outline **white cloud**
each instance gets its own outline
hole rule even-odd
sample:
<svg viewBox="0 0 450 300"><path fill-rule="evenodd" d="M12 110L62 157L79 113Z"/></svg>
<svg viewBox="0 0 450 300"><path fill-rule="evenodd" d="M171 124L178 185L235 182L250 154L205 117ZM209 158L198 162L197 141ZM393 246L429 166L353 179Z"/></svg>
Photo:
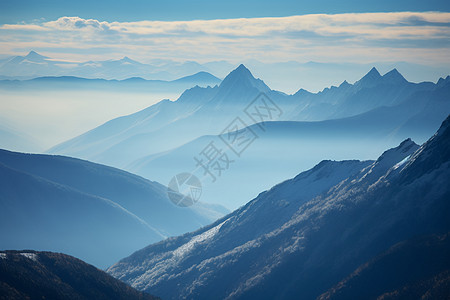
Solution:
<svg viewBox="0 0 450 300"><path fill-rule="evenodd" d="M215 20L173 21L108 22L76 17L62 17L54 21L31 24L8 24L0 26L0 47L11 53L28 49L36 49L48 53L64 51L75 56L81 54L91 56L115 53L135 57L208 60L215 59L227 59L236 61L246 58L255 58L265 60L306 60L337 61L342 60L351 61L355 59L373 61L390 51L397 56L388 55L387 60L408 57L413 60L429 60L437 62L448 57L448 52L450 45L450 13L428 12L417 13L409 12L399 13L372 13L328 15L320 14L274 18L250 18ZM102 48L104 53L98 53Z"/></svg>
<svg viewBox="0 0 450 300"><path fill-rule="evenodd" d="M42 27L50 29L59 30L67 30L71 31L86 30L84 29L91 30L91 29L98 30L109 30L109 22L101 22L97 20L91 19L84 19L77 17L62 17L57 20L44 23Z"/></svg>

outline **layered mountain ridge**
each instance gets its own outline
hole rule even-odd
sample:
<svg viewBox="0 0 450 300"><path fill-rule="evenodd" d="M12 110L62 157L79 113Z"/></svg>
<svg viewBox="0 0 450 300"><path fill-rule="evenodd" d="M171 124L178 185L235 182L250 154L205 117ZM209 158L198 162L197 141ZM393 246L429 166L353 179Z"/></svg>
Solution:
<svg viewBox="0 0 450 300"><path fill-rule="evenodd" d="M187 208L176 207L168 198L166 187L156 182L152 182L135 175L116 169L68 157L26 154L0 150L0 171L2 191L0 198L0 225L1 249L37 249L64 252L75 256L101 267L106 267L118 259L151 242L155 242L170 236L177 235L206 225L227 213L226 209L218 205L198 203L195 207Z"/></svg>
<svg viewBox="0 0 450 300"><path fill-rule="evenodd" d="M196 170L194 159L211 141L223 150L228 148L219 136L230 128L247 129L257 136L256 140L237 161L227 170L218 183L210 187L208 182L204 182L204 201L210 201L214 199L232 210L244 204L246 200L255 196L258 192L313 166L325 157L336 160L351 159L372 159L380 155L384 149L392 147L409 137L421 143L438 129L440 123L450 112L450 102L447 96L450 85L444 78L436 84L428 82L418 84L407 82L396 69L382 75L374 68L354 84L344 83L315 94L304 91L289 95L272 90L260 80L255 78L244 65L240 65L224 79L218 87L210 88L195 87L184 92L177 101L163 101L137 113L112 120L84 134L50 149L50 153L69 155L125 169L144 177L166 183L176 174ZM222 193L230 186L237 186L243 177L252 179L252 183L239 195ZM262 168L261 162L267 163L267 168ZM264 120L264 125L254 123ZM198 178L204 175L195 174Z"/></svg>

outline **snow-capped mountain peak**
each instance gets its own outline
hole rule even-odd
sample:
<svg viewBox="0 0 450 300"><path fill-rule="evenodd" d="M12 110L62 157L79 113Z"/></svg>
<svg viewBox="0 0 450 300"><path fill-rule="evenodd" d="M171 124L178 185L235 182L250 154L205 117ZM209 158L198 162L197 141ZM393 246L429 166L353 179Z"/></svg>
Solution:
<svg viewBox="0 0 450 300"><path fill-rule="evenodd" d="M382 176L391 168L397 169L400 163L401 164L421 147L409 138L405 140L398 146L385 151L370 167L362 172L364 175L358 180L371 184L375 182Z"/></svg>
<svg viewBox="0 0 450 300"><path fill-rule="evenodd" d="M424 144L413 154L411 156L405 164L401 171L403 173L404 181L408 182L414 178L416 173L430 173L450 160L450 114L443 122L436 134Z"/></svg>

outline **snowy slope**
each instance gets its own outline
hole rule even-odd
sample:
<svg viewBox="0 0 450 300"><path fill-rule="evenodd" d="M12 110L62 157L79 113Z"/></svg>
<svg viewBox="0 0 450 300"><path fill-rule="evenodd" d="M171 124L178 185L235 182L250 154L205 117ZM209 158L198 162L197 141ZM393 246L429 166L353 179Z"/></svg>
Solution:
<svg viewBox="0 0 450 300"><path fill-rule="evenodd" d="M334 175L340 173L338 167L325 172L320 177L320 165L310 171L261 194L245 206L204 229L146 247L108 269L109 273L142 290L150 290L166 299L194 298L199 299L221 298L226 299L290 299L294 298L313 299L324 293L364 263L398 243L423 234L444 234L450 231L450 224L448 220L450 192L448 184L450 165L450 117L442 125L437 134L419 148L408 139L395 149L388 150L375 162L349 163L358 166L342 181L334 184L343 177ZM308 185L314 182L314 178L335 178L333 188L320 184L326 190L312 199L302 199L302 185L297 185L296 179ZM214 235L192 252L180 257L174 257L174 251L196 239L214 229ZM331 163L323 162L322 167Z"/></svg>

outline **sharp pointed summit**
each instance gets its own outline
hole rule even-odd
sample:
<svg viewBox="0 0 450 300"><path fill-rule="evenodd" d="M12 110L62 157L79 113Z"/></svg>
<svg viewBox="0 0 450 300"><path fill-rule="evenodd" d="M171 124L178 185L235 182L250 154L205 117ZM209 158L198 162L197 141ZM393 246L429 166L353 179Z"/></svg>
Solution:
<svg viewBox="0 0 450 300"><path fill-rule="evenodd" d="M25 56L25 58L31 61L42 61L49 58L50 57L43 56L32 50Z"/></svg>
<svg viewBox="0 0 450 300"><path fill-rule="evenodd" d="M362 78L362 80L365 79L376 79L381 78L381 76L378 70L374 67Z"/></svg>
<svg viewBox="0 0 450 300"><path fill-rule="evenodd" d="M222 82L220 86L221 90L235 89L239 90L243 88L256 88L261 91L266 91L270 90L268 86L261 80L254 77L248 68L247 68L241 63L237 68L228 74Z"/></svg>
<svg viewBox="0 0 450 300"><path fill-rule="evenodd" d="M395 68L382 76L384 81L387 83L392 84L400 84L409 82L401 75L401 73Z"/></svg>
<svg viewBox="0 0 450 300"><path fill-rule="evenodd" d="M436 84L437 86L441 87L450 82L450 76L448 76L445 78L441 77L441 79L440 77Z"/></svg>
<svg viewBox="0 0 450 300"><path fill-rule="evenodd" d="M229 73L224 80L224 81L228 80L245 79L251 79L255 80L255 79L249 69L247 68L242 64L241 63L238 67Z"/></svg>
<svg viewBox="0 0 450 300"><path fill-rule="evenodd" d="M374 66L367 74L354 84L363 87L371 87L378 83L378 82L382 77L378 71Z"/></svg>
<svg viewBox="0 0 450 300"><path fill-rule="evenodd" d="M343 87L350 87L351 85L346 81L348 80L344 80L339 86L340 88Z"/></svg>
<svg viewBox="0 0 450 300"><path fill-rule="evenodd" d="M379 72L376 68L377 67L372 67L372 68L368 73L366 76L370 74L372 74L372 76L376 76L379 77L381 76Z"/></svg>

